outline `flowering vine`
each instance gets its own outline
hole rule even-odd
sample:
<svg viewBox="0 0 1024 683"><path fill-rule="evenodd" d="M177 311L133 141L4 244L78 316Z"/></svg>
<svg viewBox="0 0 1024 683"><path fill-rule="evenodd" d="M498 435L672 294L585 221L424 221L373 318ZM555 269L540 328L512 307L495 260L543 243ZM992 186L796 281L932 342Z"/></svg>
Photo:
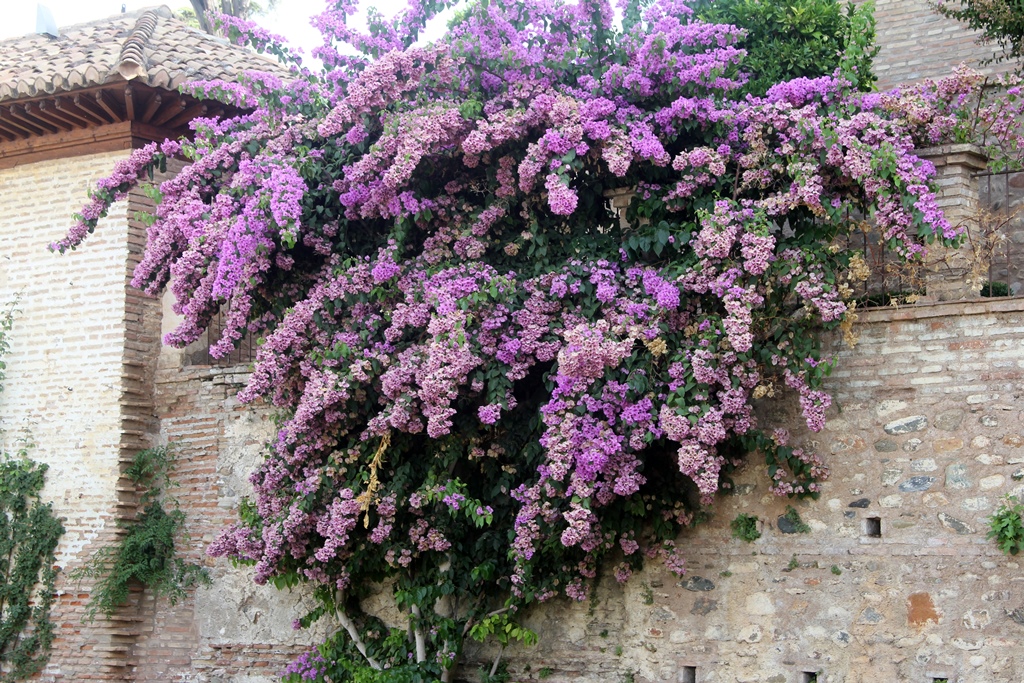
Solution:
<svg viewBox="0 0 1024 683"><path fill-rule="evenodd" d="M603 567L622 582L652 558L682 575L686 552L674 542L750 452L766 459L774 493L815 496L828 471L817 455L790 443L786 432L758 427L755 402L786 387L796 394L810 430L821 430L831 401L821 384L833 361L822 354L816 333L839 326L847 312L847 268L855 255L830 246L854 227L849 212L870 213L891 249L915 260L934 239L953 245L961 236L938 209L929 183L936 170L913 149L951 137L979 91L971 75L886 95L860 94L842 74L779 83L762 97L744 96L742 30L697 21L683 0L656 0L619 30L607 1L477 3L434 45L415 44L423 23L450 3L416 0L392 23L374 15L369 35L347 26L355 2L342 0L315 20L325 35L323 75L297 70L291 83L253 75L239 84L195 84L196 91L253 109L227 120L196 119L193 139L147 146L117 166L56 250L75 249L111 204L171 155L191 163L165 183L133 285L155 294L170 283L182 322L167 341L181 346L197 340L215 314L225 312L224 333L210 354L226 354L246 333L262 340L242 401L268 401L286 415L253 480L255 494L209 552L254 564L256 582L312 583L322 605L297 623L298 627L331 613L342 627L335 639L288 670L294 680L346 680L362 667L450 680L466 638L528 633L515 624L517 609L561 595L584 600ZM358 608L368 584L389 576L407 623L387 625ZM1016 131L994 113L989 130L1012 150ZM624 216L610 210L608 192L636 188Z"/></svg>

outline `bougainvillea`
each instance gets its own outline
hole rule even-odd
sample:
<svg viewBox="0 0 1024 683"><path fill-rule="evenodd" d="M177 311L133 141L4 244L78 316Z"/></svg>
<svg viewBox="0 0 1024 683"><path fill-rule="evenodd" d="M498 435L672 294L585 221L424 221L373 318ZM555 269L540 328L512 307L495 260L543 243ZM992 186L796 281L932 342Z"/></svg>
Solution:
<svg viewBox="0 0 1024 683"><path fill-rule="evenodd" d="M265 401L283 411L279 432L252 478L255 494L209 552L253 564L256 582L312 583L322 605L295 625L330 614L343 626L338 637L288 670L293 680L346 680L358 671L387 670L391 680L450 680L466 637L532 638L514 622L519 608L561 596L584 600L602 569L623 581L652 558L682 574L686 555L675 541L751 452L767 461L771 490L780 495L814 495L827 472L820 458L754 417L755 401L791 391L811 430L821 430L831 400L821 385L833 362L819 348L818 331L839 326L848 310L850 254L834 244L854 227L850 212L872 215L889 248L909 259L920 258L928 241L957 242L961 232L939 212L929 182L935 171L913 149L954 137L979 85L965 71L942 83L884 96L860 93L841 75L779 83L763 97L745 96L739 29L696 21L683 0L657 0L642 10L627 2L623 29L614 26L612 8L604 1L477 3L435 45L416 45L418 30L448 2L419 1L392 23L373 16L370 34L359 33L345 23L355 4L343 0L315 20L324 33L324 75L296 69L291 82L253 75L239 84L198 84L198 92L255 108L230 120L194 120L194 140L153 145L132 154L98 190L59 250L75 248L114 201L170 155L191 163L165 183L134 284L155 294L169 284L183 321L167 340L180 346L196 341L218 311L227 319L212 355L224 354L246 334L262 340L242 401ZM409 623L387 626L358 607L369 585L387 579ZM624 196L632 198L622 214L610 208ZM261 32L255 45L273 49Z"/></svg>

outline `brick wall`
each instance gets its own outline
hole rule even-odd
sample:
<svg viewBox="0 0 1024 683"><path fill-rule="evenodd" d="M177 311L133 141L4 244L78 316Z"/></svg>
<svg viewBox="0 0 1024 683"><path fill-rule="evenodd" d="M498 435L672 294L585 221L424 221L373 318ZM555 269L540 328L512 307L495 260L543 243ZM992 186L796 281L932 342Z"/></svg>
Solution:
<svg viewBox="0 0 1024 683"><path fill-rule="evenodd" d="M947 75L962 62L976 68L981 67L987 73L999 73L1007 70L1007 64L982 67L983 62L996 53L997 49L990 45L979 45L975 40L977 34L969 31L960 23L936 14L931 8L929 0L875 0L875 18L878 22L876 42L882 49L874 60L879 90L887 90L902 83L912 83L928 78L940 78Z"/></svg>
<svg viewBox="0 0 1024 683"><path fill-rule="evenodd" d="M87 248L63 257L49 252L45 246L63 236L70 224L70 215L85 202L87 187L124 153L109 153L41 163L0 171L0 303L21 297L11 341L6 388L0 396L0 417L8 450L25 429L36 445L30 456L50 465L43 497L53 501L57 514L64 517L67 531L58 549L57 562L66 571L79 565L79 557L116 536L115 519L124 512L126 502L118 487L122 456L130 449L136 449L152 424L136 416L143 375L128 356L147 344L136 328L143 307L125 298L129 234L126 203L118 204ZM89 585L76 586L63 575L58 580L59 597L52 616L57 628L56 650L44 677L48 680L118 679L124 673L127 630L118 622L82 627L81 616Z"/></svg>

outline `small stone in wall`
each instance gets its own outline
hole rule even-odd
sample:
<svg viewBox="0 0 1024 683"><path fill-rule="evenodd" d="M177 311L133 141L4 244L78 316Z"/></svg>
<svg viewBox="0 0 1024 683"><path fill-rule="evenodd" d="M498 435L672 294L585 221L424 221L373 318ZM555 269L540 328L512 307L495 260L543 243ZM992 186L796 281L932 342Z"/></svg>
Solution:
<svg viewBox="0 0 1024 683"><path fill-rule="evenodd" d="M770 615L775 613L775 608L770 595L768 593L760 592L747 596L745 604L747 613L751 615L760 616Z"/></svg>
<svg viewBox="0 0 1024 683"><path fill-rule="evenodd" d="M966 523L941 511L937 516L942 526L957 533L957 534L964 535L975 533L975 529Z"/></svg>
<svg viewBox="0 0 1024 683"><path fill-rule="evenodd" d="M873 608L869 607L862 612L858 620L858 623L863 624L877 624L884 620L884 616Z"/></svg>
<svg viewBox="0 0 1024 683"><path fill-rule="evenodd" d="M756 643L761 641L762 637L762 630L760 626L754 625L749 625L740 630L737 636L737 641L739 642Z"/></svg>
<svg viewBox="0 0 1024 683"><path fill-rule="evenodd" d="M867 498L862 498L851 502L848 507L855 508L859 508L863 509L869 507L871 501Z"/></svg>
<svg viewBox="0 0 1024 683"><path fill-rule="evenodd" d="M1003 439L1003 443L1008 446L1015 447L1019 447L1024 446L1024 438L1017 434L1006 434Z"/></svg>
<svg viewBox="0 0 1024 683"><path fill-rule="evenodd" d="M912 461L911 466L911 470L917 472L926 472L935 471L938 467L935 460L931 458L923 458Z"/></svg>
<svg viewBox="0 0 1024 683"><path fill-rule="evenodd" d="M978 436L971 440L971 446L975 448L988 448L991 444L991 439L985 436Z"/></svg>
<svg viewBox="0 0 1024 683"><path fill-rule="evenodd" d="M1007 459L1007 464L1013 465L1020 464L1024 464L1024 456L1015 456Z"/></svg>
<svg viewBox="0 0 1024 683"><path fill-rule="evenodd" d="M918 415L895 420L884 425L883 429L887 434L894 435L898 435L905 434L922 430L927 427L928 421L926 416L922 415Z"/></svg>
<svg viewBox="0 0 1024 683"><path fill-rule="evenodd" d="M960 650L969 651L974 651L979 650L984 646L985 640L982 638L976 641L970 641L960 638L953 638L952 641L953 646Z"/></svg>
<svg viewBox="0 0 1024 683"><path fill-rule="evenodd" d="M964 446L962 439L954 437L949 438L936 439L933 444L933 452L940 453L950 452L962 449Z"/></svg>
<svg viewBox="0 0 1024 683"><path fill-rule="evenodd" d="M876 405L875 410L877 416L881 418L887 417L887 416L903 410L909 406L905 401L897 400L883 400Z"/></svg>
<svg viewBox="0 0 1024 683"><path fill-rule="evenodd" d="M718 605L718 601L703 597L699 597L695 602L693 607L690 611L690 615L701 616L706 616L717 609Z"/></svg>
<svg viewBox="0 0 1024 683"><path fill-rule="evenodd" d="M969 405L976 405L993 401L999 398L999 394L990 393L988 394L975 394L967 396L966 400Z"/></svg>
<svg viewBox="0 0 1024 683"><path fill-rule="evenodd" d="M949 410L937 415L934 422L935 427L941 430L948 431L954 431L959 428L963 420L965 413L963 410Z"/></svg>
<svg viewBox="0 0 1024 683"><path fill-rule="evenodd" d="M1024 627L1024 607L1022 607L1009 612L1008 613L1009 618L1016 623Z"/></svg>
<svg viewBox="0 0 1024 683"><path fill-rule="evenodd" d="M948 489L960 490L969 488L973 484L967 475L967 468L965 464L961 463L955 463L950 465L946 469L946 475L945 484Z"/></svg>
<svg viewBox="0 0 1024 683"><path fill-rule="evenodd" d="M902 476L903 472L902 469L892 468L886 468L881 474L881 483L885 486L891 486L896 484Z"/></svg>
<svg viewBox="0 0 1024 683"><path fill-rule="evenodd" d="M904 482L899 485L899 490L903 492L918 492L927 490L933 485L936 480L936 477L926 476L915 476Z"/></svg>
<svg viewBox="0 0 1024 683"><path fill-rule="evenodd" d="M988 453L979 455L975 459L976 461L984 465L1001 465L1003 462L1003 457L999 455L987 454Z"/></svg>
<svg viewBox="0 0 1024 683"><path fill-rule="evenodd" d="M915 452L920 449L920 448L923 443L922 439L913 438L908 440L903 444L902 448L904 452Z"/></svg>
<svg viewBox="0 0 1024 683"><path fill-rule="evenodd" d="M875 442L874 447L877 452L894 452L898 450L898 446L895 441L887 439L883 439Z"/></svg>
<svg viewBox="0 0 1024 683"><path fill-rule="evenodd" d="M692 576L679 584L686 590L694 592L707 592L715 589L715 584L710 580L700 576Z"/></svg>
<svg viewBox="0 0 1024 683"><path fill-rule="evenodd" d="M988 610L976 610L972 609L963 615L962 622L965 627L972 630L982 629L990 624L992 620Z"/></svg>
<svg viewBox="0 0 1024 683"><path fill-rule="evenodd" d="M986 427L998 427L998 420L994 416L990 415L982 415L979 421L982 425Z"/></svg>
<svg viewBox="0 0 1024 683"><path fill-rule="evenodd" d="M943 507L949 505L949 499L943 494L939 492L928 492L922 498L922 502L925 506L930 508Z"/></svg>
<svg viewBox="0 0 1024 683"><path fill-rule="evenodd" d="M1002 487L1005 483L1005 476L998 474L982 478L979 481L979 487L983 490L990 490Z"/></svg>
<svg viewBox="0 0 1024 683"><path fill-rule="evenodd" d="M962 501L961 506L964 510L971 511L982 511L990 509L991 503L987 497L980 497L976 498L970 498Z"/></svg>
<svg viewBox="0 0 1024 683"><path fill-rule="evenodd" d="M1019 481L1024 480L1024 468L1021 468L1011 474L1011 478L1015 481Z"/></svg>

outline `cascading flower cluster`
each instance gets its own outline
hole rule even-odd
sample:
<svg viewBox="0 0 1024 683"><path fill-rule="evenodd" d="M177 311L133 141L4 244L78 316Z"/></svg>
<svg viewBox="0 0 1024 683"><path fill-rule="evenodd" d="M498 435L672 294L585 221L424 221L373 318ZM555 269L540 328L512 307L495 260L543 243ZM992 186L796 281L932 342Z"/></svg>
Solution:
<svg viewBox="0 0 1024 683"><path fill-rule="evenodd" d="M333 610L367 666L416 666L449 680L466 634L485 636L518 607L562 594L580 600L609 561L621 581L654 556L682 574L685 558L673 539L721 489L746 452L759 451L768 462L772 490L781 495L814 495L827 472L817 456L757 427L755 401L785 386L796 393L809 429L821 430L831 399L820 387L832 361L821 356L816 331L838 326L847 310L842 275L852 255L828 247L851 227L849 211L871 212L890 249L918 259L929 241L960 238L935 205L931 166L913 152L951 132L979 86L965 74L906 93L859 95L841 75L781 83L761 98L743 97L741 30L696 21L682 0L657 0L624 30L613 28L610 4L602 0L478 3L461 15L444 40L428 47L412 46L423 23L450 3L417 0L393 23L374 16L369 35L347 27L355 3L345 0L315 19L325 36L325 75L302 73L290 84L253 76L238 85L198 84L195 91L256 108L229 120L196 119L194 140L139 149L104 182L58 250L75 249L109 207L155 165L177 154L191 163L159 188L161 198L133 284L155 294L170 282L183 323L167 339L180 346L198 339L216 312L226 313L223 336L210 351L222 355L247 333L263 340L242 401L266 400L285 411L278 435L253 479L255 495L209 552L256 564L256 581L311 581L324 605L301 623ZM388 635L377 621L350 619L352 589L385 576L396 577L396 602L409 613L409 627ZM609 210L607 190L637 187L625 216ZM1016 129L993 113L990 131L1014 149ZM309 659L291 673L316 677L327 664ZM358 48L360 57L342 53L337 40Z"/></svg>

